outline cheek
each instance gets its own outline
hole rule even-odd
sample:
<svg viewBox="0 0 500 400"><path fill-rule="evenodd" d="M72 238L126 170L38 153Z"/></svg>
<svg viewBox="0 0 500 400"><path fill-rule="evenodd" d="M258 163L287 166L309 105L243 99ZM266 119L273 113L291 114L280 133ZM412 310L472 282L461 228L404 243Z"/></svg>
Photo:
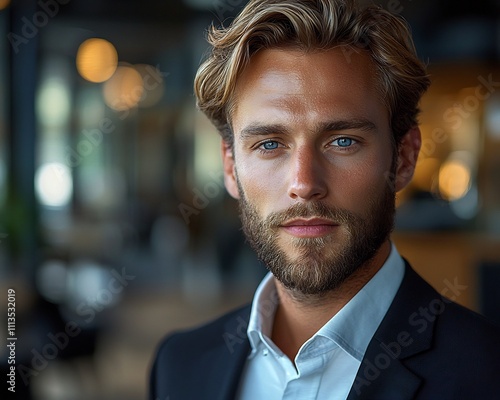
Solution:
<svg viewBox="0 0 500 400"><path fill-rule="evenodd" d="M338 202L337 206L351 210L355 212L363 214L370 203L367 200L380 197L390 183L389 179L391 163L387 157L381 157L379 155L352 162L348 162L333 171L330 180L331 184L330 189L333 198Z"/></svg>
<svg viewBox="0 0 500 400"><path fill-rule="evenodd" d="M282 209L288 207L286 192L286 176L283 169L272 163L264 163L249 159L243 160L238 160L237 165L237 174L247 200L263 215L267 215L278 208Z"/></svg>

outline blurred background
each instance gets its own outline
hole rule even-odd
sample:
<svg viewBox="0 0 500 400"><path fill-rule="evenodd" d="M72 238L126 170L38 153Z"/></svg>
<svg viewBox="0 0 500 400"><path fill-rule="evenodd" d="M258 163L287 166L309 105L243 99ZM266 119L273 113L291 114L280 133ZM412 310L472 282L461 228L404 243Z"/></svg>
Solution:
<svg viewBox="0 0 500 400"><path fill-rule="evenodd" d="M0 330L7 333L7 289L16 291L17 398L44 400L80 399L133 400L146 398L147 378L156 344L167 332L200 323L249 300L265 271L243 240L235 202L224 192L219 154L219 136L202 114L196 111L192 87L194 75L207 50L204 33L210 23L227 24L244 5L245 0L186 0L182 1L124 0L0 0L0 133L0 279L2 312ZM500 322L500 53L500 2L496 0L457 1L447 0L387 0L374 2L410 21L420 57L428 63L433 85L422 101L423 146L413 184L398 197L397 227L393 237L400 251L433 286L455 300ZM0 348L2 371L7 372L7 348Z"/></svg>

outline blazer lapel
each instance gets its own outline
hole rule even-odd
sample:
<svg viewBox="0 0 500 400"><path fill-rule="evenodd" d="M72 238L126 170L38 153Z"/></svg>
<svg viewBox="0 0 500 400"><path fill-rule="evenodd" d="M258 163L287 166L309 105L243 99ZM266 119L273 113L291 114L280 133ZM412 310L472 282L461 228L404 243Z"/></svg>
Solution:
<svg viewBox="0 0 500 400"><path fill-rule="evenodd" d="M415 394L419 387L421 382L419 378L410 371L398 360L391 360L387 367L383 370L371 362L368 364L362 363L350 392L347 400L409 400L414 399ZM369 359L369 356L364 358Z"/></svg>
<svg viewBox="0 0 500 400"><path fill-rule="evenodd" d="M416 375L405 365L405 361L430 349L436 316L428 313L429 305L436 301L442 301L441 296L413 271L407 262L405 274L401 285L386 315L371 341L368 347L357 374L347 400L409 400L414 398L422 382L420 378Z"/></svg>

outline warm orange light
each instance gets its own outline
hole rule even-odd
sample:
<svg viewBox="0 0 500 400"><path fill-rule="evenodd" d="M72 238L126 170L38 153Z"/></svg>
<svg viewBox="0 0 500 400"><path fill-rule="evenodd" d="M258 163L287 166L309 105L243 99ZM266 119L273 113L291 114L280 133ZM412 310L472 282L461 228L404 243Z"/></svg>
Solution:
<svg viewBox="0 0 500 400"><path fill-rule="evenodd" d="M93 38L85 41L79 47L76 58L76 66L81 76L85 79L91 82L103 82L110 78L117 68L118 58L117 52L114 46L109 42L103 39Z"/></svg>
<svg viewBox="0 0 500 400"><path fill-rule="evenodd" d="M139 72L131 66L119 66L116 70L115 74L104 84L103 92L105 103L111 108L117 111L122 111L127 110L136 106L143 96L144 90L143 80Z"/></svg>
<svg viewBox="0 0 500 400"><path fill-rule="evenodd" d="M458 200L467 194L471 183L471 172L469 167L461 161L453 160L444 163L440 169L439 176L439 191L443 197L449 200Z"/></svg>
<svg viewBox="0 0 500 400"><path fill-rule="evenodd" d="M438 158L429 157L427 158L423 158L418 160L417 164L412 181L413 185L417 188L422 191L431 192L434 187L434 182L437 176L439 169L440 164Z"/></svg>
<svg viewBox="0 0 500 400"><path fill-rule="evenodd" d="M0 0L0 10L2 10L8 7L9 6L11 1L9 0Z"/></svg>

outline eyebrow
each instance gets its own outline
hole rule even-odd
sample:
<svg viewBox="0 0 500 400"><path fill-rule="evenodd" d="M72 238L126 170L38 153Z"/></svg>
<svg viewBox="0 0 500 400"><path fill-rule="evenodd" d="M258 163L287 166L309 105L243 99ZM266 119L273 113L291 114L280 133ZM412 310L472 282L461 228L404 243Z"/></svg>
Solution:
<svg viewBox="0 0 500 400"><path fill-rule="evenodd" d="M375 131L377 128L375 124L368 119L360 118L353 118L355 119L328 121L319 124L314 128L315 132L326 132L350 130ZM255 123L243 128L240 133L242 139L244 139L256 136L279 135L285 135L289 133L289 130L284 125L278 124L265 124Z"/></svg>
<svg viewBox="0 0 500 400"><path fill-rule="evenodd" d="M345 120L332 121L321 124L318 130L322 132L331 131L356 130L369 131L375 131L377 128L375 124L369 120L364 118L357 118L353 119Z"/></svg>

